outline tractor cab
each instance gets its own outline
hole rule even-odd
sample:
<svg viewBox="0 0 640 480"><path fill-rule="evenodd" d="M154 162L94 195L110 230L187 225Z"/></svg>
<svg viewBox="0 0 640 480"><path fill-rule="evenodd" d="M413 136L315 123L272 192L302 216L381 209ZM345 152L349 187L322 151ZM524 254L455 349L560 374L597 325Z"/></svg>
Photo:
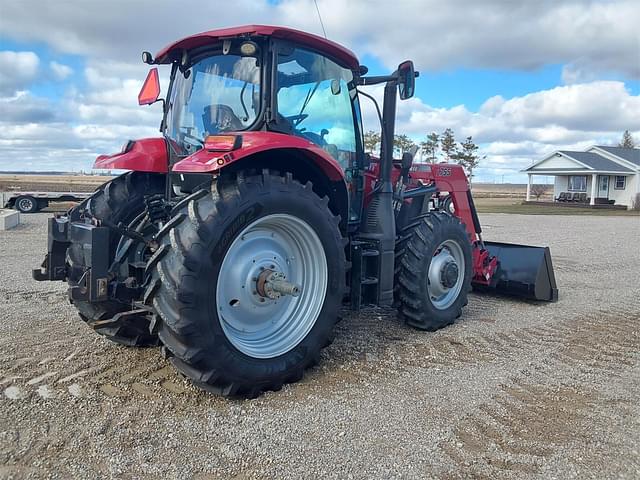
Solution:
<svg viewBox="0 0 640 480"><path fill-rule="evenodd" d="M148 64L172 64L172 69L161 130L172 146L172 164L203 148L207 137L211 136L260 131L276 132L301 138L320 148L344 170L355 167L363 155L361 118L356 87L360 66L352 53L337 44L310 34L296 32L292 39L291 30L268 27L246 27L205 33L174 43L158 53L155 59L147 52L142 56ZM144 92L158 76L152 69L143 88ZM156 96L146 97L142 103L152 103L158 99L159 89Z"/></svg>

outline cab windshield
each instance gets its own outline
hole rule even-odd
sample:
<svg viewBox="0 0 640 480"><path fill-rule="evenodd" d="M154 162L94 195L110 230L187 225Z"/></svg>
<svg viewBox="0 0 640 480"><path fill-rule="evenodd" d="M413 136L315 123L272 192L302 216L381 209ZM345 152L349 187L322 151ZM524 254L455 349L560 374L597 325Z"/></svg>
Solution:
<svg viewBox="0 0 640 480"><path fill-rule="evenodd" d="M176 72L169 101L166 126L166 135L189 153L201 149L207 135L233 131L240 131L249 128L255 121L260 109L260 69L256 58L229 54L208 57L196 63L184 72Z"/></svg>

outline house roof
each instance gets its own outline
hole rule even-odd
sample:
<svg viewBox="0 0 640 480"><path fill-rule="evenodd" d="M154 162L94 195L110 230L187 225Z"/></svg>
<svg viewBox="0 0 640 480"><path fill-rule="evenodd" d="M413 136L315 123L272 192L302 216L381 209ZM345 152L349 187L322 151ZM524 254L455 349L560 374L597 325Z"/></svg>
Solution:
<svg viewBox="0 0 640 480"><path fill-rule="evenodd" d="M555 172L580 172L593 174L594 173L616 173L633 174L637 172L633 169L628 167L619 162L611 160L603 155L596 152L584 152L560 150L537 161L522 171L525 172L547 172L552 175ZM551 165L545 168L539 165L555 157L553 156L562 157L574 162L574 166L567 166Z"/></svg>
<svg viewBox="0 0 640 480"><path fill-rule="evenodd" d="M636 165L640 167L640 149L634 148L613 147L609 146L595 146L598 148L618 157Z"/></svg>
<svg viewBox="0 0 640 480"><path fill-rule="evenodd" d="M589 152L561 151L559 152L585 165L590 169L599 171L616 172L632 172L632 170L626 167L595 153Z"/></svg>

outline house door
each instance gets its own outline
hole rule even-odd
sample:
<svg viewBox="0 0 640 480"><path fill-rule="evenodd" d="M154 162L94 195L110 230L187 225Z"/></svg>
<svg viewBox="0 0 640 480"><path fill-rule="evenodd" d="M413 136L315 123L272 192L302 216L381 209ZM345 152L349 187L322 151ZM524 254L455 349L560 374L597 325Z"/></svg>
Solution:
<svg viewBox="0 0 640 480"><path fill-rule="evenodd" d="M600 198L608 198L609 184L609 176L605 175L598 175L598 193L597 197Z"/></svg>

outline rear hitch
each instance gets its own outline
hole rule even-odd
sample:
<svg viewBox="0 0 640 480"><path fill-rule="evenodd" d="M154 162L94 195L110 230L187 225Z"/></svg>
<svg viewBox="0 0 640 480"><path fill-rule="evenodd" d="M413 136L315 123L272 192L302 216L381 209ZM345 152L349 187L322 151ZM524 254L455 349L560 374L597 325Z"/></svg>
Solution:
<svg viewBox="0 0 640 480"><path fill-rule="evenodd" d="M77 285L69 288L70 300L96 302L107 300L109 292L109 261L108 257L109 247L109 227L97 227L93 225L81 223L72 223L69 230L69 239L80 246L83 257L83 265L88 267Z"/></svg>
<svg viewBox="0 0 640 480"><path fill-rule="evenodd" d="M32 270L32 277L37 281L65 281L67 276L66 251L70 244L69 235L69 220L67 216L56 216L48 219L48 251L40 268Z"/></svg>

